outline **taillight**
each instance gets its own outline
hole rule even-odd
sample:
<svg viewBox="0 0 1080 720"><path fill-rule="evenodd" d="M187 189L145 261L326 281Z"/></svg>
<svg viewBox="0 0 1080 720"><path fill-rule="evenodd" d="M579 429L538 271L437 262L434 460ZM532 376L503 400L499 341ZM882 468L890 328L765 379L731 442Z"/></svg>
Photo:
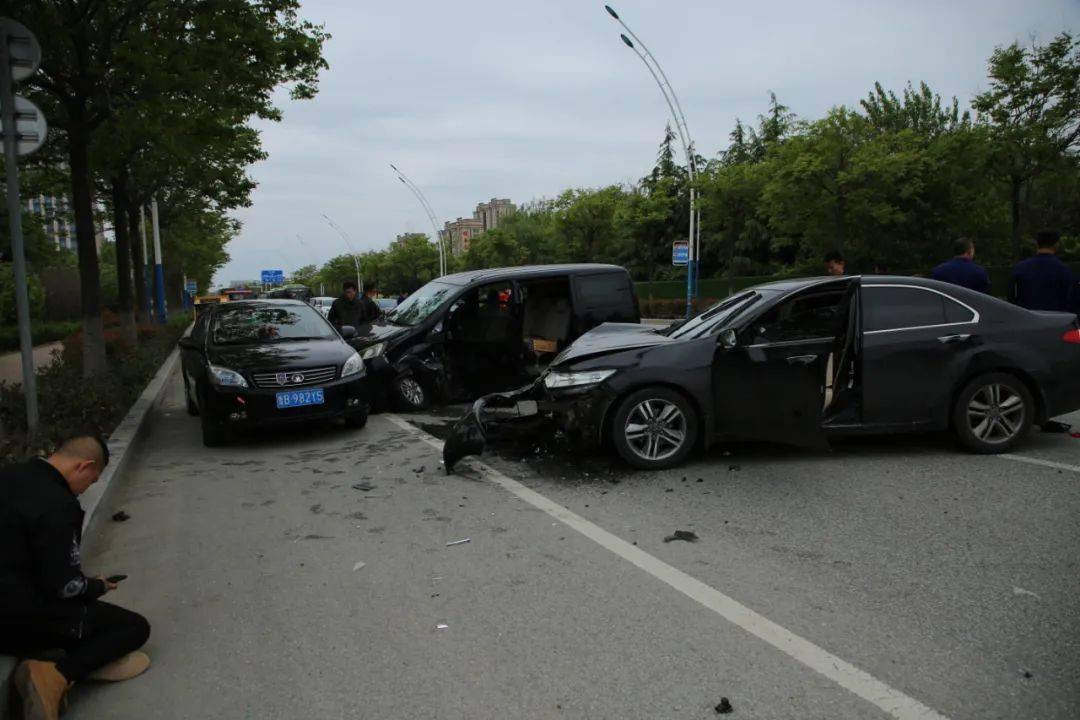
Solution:
<svg viewBox="0 0 1080 720"><path fill-rule="evenodd" d="M1062 340L1068 343L1075 344L1080 344L1080 328L1069 329L1062 337Z"/></svg>

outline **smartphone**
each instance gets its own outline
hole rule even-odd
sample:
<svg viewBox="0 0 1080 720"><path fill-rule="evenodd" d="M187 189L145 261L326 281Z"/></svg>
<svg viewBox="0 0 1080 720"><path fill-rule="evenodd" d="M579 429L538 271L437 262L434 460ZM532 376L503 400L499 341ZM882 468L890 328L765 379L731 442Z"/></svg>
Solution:
<svg viewBox="0 0 1080 720"><path fill-rule="evenodd" d="M117 583L129 577L125 574L118 574L107 577L106 580L111 583Z"/></svg>

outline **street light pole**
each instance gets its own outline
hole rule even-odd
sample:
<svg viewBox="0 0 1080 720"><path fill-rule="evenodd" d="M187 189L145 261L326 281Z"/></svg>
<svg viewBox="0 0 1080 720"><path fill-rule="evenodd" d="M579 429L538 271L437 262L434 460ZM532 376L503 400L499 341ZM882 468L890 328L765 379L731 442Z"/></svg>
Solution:
<svg viewBox="0 0 1080 720"><path fill-rule="evenodd" d="M398 176L398 179L409 188L420 203L432 225L434 234L433 239L436 242L439 254L440 272L439 270L440 277L446 274L447 270L446 255L444 245L435 214L429 202L420 189L402 172L391 163L390 166Z"/></svg>
<svg viewBox="0 0 1080 720"><path fill-rule="evenodd" d="M687 283L687 318L692 315L693 301L697 294L697 279L700 251L700 210L696 208L696 162L693 153L693 144L682 109L676 94L661 66L639 37L631 30L610 5L605 5L606 12L620 24L627 34L620 34L622 40L643 62L661 91L673 117L683 150L688 162L689 194L688 270Z"/></svg>
<svg viewBox="0 0 1080 720"><path fill-rule="evenodd" d="M159 213L157 200L154 196L151 201L151 216L154 250L155 268L154 272L155 284L155 307L158 323L165 324L167 320L164 292L164 279L160 232Z"/></svg>
<svg viewBox="0 0 1080 720"><path fill-rule="evenodd" d="M358 291L363 294L363 283L361 275L360 267L355 249L349 237L327 214L323 213L322 216L335 231L342 237L350 251L355 266L357 278Z"/></svg>

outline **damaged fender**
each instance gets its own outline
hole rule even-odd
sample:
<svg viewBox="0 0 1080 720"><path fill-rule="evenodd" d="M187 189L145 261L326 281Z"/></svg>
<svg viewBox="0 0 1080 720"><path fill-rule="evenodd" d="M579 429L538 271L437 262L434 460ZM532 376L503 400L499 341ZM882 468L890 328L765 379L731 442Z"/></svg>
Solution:
<svg viewBox="0 0 1080 720"><path fill-rule="evenodd" d="M468 455L480 455L490 441L498 439L519 439L528 436L536 427L537 422L542 420L538 403L533 397L542 392L540 382L512 392L490 394L475 401L469 411L454 424L443 448L444 465L448 474L452 473L457 462Z"/></svg>

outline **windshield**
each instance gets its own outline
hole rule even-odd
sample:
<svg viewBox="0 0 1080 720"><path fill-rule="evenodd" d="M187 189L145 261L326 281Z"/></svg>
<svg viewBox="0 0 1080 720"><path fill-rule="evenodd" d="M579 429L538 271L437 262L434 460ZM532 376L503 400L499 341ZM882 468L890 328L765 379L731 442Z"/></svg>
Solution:
<svg viewBox="0 0 1080 720"><path fill-rule="evenodd" d="M289 305L284 306L267 303L247 303L242 305L224 307L215 314L212 330L212 343L220 345L231 344L250 344L270 342L284 342L315 339L330 339L334 337L334 332L321 315L309 307Z"/></svg>
<svg viewBox="0 0 1080 720"><path fill-rule="evenodd" d="M693 318L668 330L667 334L674 338L682 338L699 337L712 333L731 322L745 310L759 301L764 291L756 291L752 290L735 295L715 304Z"/></svg>
<svg viewBox="0 0 1080 720"><path fill-rule="evenodd" d="M410 326L414 326L423 322L445 303L461 287L437 281L433 281L426 284L411 295L386 316L388 321L394 324Z"/></svg>

